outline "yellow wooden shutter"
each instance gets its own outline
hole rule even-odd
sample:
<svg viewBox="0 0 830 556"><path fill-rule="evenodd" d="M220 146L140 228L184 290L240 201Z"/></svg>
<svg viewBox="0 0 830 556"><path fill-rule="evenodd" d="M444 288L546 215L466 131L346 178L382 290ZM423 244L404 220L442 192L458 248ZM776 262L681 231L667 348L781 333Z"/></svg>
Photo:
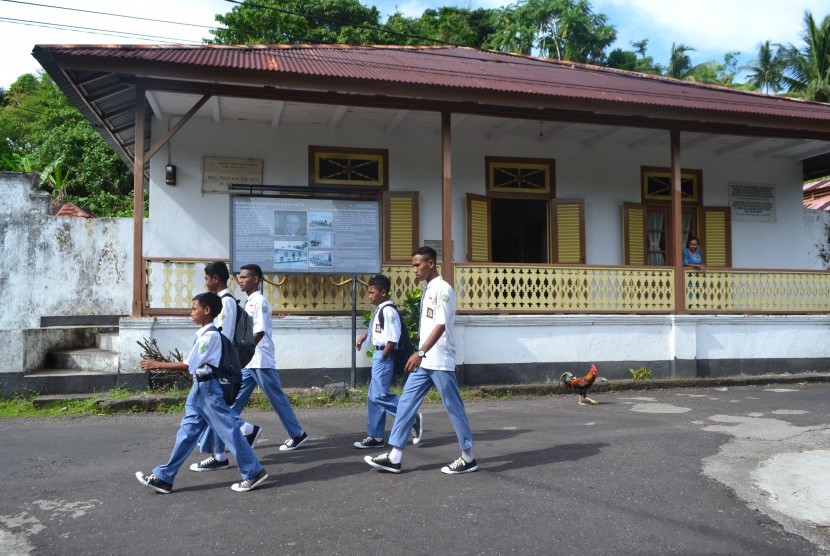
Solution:
<svg viewBox="0 0 830 556"><path fill-rule="evenodd" d="M633 203L624 203L622 208L623 210L623 238L624 260L625 265L646 266L646 210L645 205Z"/></svg>
<svg viewBox="0 0 830 556"><path fill-rule="evenodd" d="M731 213L729 207L702 207L702 237L700 238L702 245L703 258L705 266L720 267L731 267Z"/></svg>
<svg viewBox="0 0 830 556"><path fill-rule="evenodd" d="M418 192L385 192L384 197L384 208L385 212L384 219L384 260L390 262L411 262L412 252L418 247L419 237L418 214Z"/></svg>
<svg viewBox="0 0 830 556"><path fill-rule="evenodd" d="M583 199L557 199L551 201L551 228L552 262L564 264L582 264L586 262L585 252L584 203Z"/></svg>
<svg viewBox="0 0 830 556"><path fill-rule="evenodd" d="M491 262L491 239L490 235L491 223L490 199L485 196L471 194L467 194L467 256L468 262Z"/></svg>

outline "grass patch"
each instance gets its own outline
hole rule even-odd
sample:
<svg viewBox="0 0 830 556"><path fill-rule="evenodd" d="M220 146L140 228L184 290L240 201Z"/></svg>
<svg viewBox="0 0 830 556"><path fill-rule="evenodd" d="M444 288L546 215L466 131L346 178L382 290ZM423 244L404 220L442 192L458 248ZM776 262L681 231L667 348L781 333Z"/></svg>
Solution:
<svg viewBox="0 0 830 556"><path fill-rule="evenodd" d="M87 400L63 400L44 406L34 406L35 396L19 396L7 399L0 399L0 419L21 418L40 418L85 415L103 415L107 414L140 411L138 403L127 408L113 411L99 406L99 400L126 400L150 396L162 396L170 402L158 406L152 411L170 413L183 413L188 390L178 389L164 389L139 392L131 391L123 387L118 387ZM290 389L287 393L293 407L298 408L343 407L366 406L368 394L368 386L364 386L349 390L349 397L331 397L322 388L311 388L299 390ZM264 394L257 388L251 397L246 409L270 410L272 406ZM464 401L472 401L483 398L479 389L461 389L461 396ZM442 403L436 390L432 389L425 398L424 403ZM399 396L402 388L398 386L391 389Z"/></svg>

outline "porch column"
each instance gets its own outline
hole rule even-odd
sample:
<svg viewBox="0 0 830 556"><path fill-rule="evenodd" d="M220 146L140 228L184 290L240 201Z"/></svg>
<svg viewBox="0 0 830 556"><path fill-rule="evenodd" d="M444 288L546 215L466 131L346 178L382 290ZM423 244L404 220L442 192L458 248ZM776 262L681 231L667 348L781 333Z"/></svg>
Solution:
<svg viewBox="0 0 830 556"><path fill-rule="evenodd" d="M448 111L442 111L441 116L442 173L442 276L450 285L454 286L454 276L452 242L452 193L451 160L452 151L451 146L451 122L452 114Z"/></svg>
<svg viewBox="0 0 830 556"><path fill-rule="evenodd" d="M133 167L134 179L133 189L134 197L133 210L134 214L133 221L134 228L133 243L133 295L131 317L141 317L145 306L144 299L145 295L143 257L143 214L144 210L143 193L145 162L145 113L146 107L145 88L142 80L138 80L136 84L135 96L136 100L135 119L134 163Z"/></svg>
<svg viewBox="0 0 830 556"><path fill-rule="evenodd" d="M682 209L681 176L680 145L680 130L671 128L670 133L671 157L671 231L669 235L675 244L667 251L673 255L671 263L674 268L675 314L685 314L685 280L682 262Z"/></svg>

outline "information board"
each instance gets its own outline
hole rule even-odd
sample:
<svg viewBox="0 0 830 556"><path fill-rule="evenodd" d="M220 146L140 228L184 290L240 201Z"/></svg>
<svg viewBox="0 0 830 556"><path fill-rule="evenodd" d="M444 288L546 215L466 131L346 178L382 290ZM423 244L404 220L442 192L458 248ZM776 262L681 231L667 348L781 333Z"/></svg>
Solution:
<svg viewBox="0 0 830 556"><path fill-rule="evenodd" d="M232 272L238 272L243 264L257 263L265 273L306 274L375 274L381 271L380 216L380 203L376 201L311 198L290 198L231 195L230 255Z"/></svg>

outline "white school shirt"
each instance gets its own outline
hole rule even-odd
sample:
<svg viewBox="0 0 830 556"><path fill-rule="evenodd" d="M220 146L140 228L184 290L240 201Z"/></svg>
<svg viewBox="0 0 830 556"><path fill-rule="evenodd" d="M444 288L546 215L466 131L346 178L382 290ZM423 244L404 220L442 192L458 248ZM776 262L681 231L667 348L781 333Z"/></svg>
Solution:
<svg viewBox="0 0 830 556"><path fill-rule="evenodd" d="M219 334L214 330L207 330L213 325L205 325L196 332L196 339L192 348L185 361L191 374L195 376L200 376L210 374L214 371L206 365L219 366L221 357L221 339Z"/></svg>
<svg viewBox="0 0 830 556"><path fill-rule="evenodd" d="M436 326L443 324L446 328L434 346L427 351L425 357L421 362L421 367L428 369L454 371L455 365L454 323L456 300L453 288L439 275L425 284L425 291L421 304L421 311L419 335L419 346L428 338Z"/></svg>
<svg viewBox="0 0 830 556"><path fill-rule="evenodd" d="M249 296L245 305L245 311L253 319L253 331L254 335L260 332L264 333L263 337L256 345L255 351L252 360L245 366L248 368L262 368L275 369L275 349L272 337L272 311L268 302L259 291L255 291Z"/></svg>
<svg viewBox="0 0 830 556"><path fill-rule="evenodd" d="M228 294L232 295L231 290L227 288L217 294L221 299L223 308L219 315L214 320L214 326L221 330L221 333L230 340L233 341L235 333L237 305L237 303L234 297L224 297Z"/></svg>
<svg viewBox="0 0 830 556"><path fill-rule="evenodd" d="M397 312L393 307L393 301L389 300L380 304L374 314L369 327L371 341L373 346L384 346L389 342L398 343L401 333L401 324ZM381 329L379 314L383 310L384 322L384 327Z"/></svg>

